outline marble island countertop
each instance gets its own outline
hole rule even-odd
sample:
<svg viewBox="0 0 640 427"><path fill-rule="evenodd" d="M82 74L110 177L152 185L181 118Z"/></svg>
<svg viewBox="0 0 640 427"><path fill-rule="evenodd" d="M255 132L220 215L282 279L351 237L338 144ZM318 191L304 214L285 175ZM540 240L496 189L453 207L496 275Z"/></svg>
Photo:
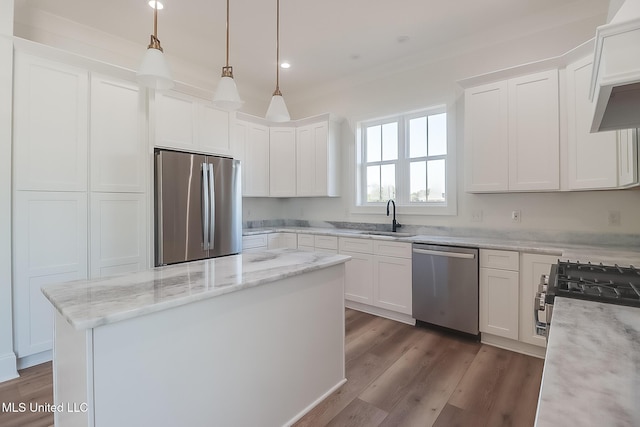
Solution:
<svg viewBox="0 0 640 427"><path fill-rule="evenodd" d="M576 426L584 427L589 426L640 426L640 308L615 305L557 297L555 301L552 322L547 349L535 427Z"/></svg>
<svg viewBox="0 0 640 427"><path fill-rule="evenodd" d="M223 257L166 266L130 274L100 279L75 281L66 283L43 286L42 292L60 314L77 330L87 329L186 304L269 283L346 262L350 256L298 251L289 249L279 249Z"/></svg>
<svg viewBox="0 0 640 427"><path fill-rule="evenodd" d="M242 234L247 236L280 232L288 232L345 237L353 237L369 239L392 240L404 242L476 247L484 249L506 250L553 255L563 260L611 264L617 263L622 266L633 265L640 268L640 248L635 247L575 244L569 243L548 242L533 240L510 239L503 237L478 237L442 236L406 233L402 232L395 234L388 231L378 235L375 231L367 230L314 227L285 227L272 227L245 229Z"/></svg>

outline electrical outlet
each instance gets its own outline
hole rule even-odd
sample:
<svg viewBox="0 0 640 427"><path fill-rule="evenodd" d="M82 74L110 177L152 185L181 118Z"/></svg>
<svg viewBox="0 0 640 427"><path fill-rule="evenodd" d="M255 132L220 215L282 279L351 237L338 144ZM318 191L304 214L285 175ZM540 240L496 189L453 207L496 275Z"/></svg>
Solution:
<svg viewBox="0 0 640 427"><path fill-rule="evenodd" d="M517 223L521 222L521 211L519 210L513 210L511 214L511 218L512 222L516 222Z"/></svg>
<svg viewBox="0 0 640 427"><path fill-rule="evenodd" d="M611 226L620 226L621 224L621 215L620 211L609 211L608 214L608 225Z"/></svg>
<svg viewBox="0 0 640 427"><path fill-rule="evenodd" d="M482 222L483 218L483 211L481 210L473 210L472 213L471 221L474 222Z"/></svg>

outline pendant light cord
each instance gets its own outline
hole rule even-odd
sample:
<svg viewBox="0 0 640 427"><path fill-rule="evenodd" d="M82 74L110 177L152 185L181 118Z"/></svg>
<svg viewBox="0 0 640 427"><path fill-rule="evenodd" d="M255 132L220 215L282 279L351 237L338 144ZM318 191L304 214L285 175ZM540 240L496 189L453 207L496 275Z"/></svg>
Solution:
<svg viewBox="0 0 640 427"><path fill-rule="evenodd" d="M229 67L229 16L229 0L227 0L227 4L226 27L226 67Z"/></svg>
<svg viewBox="0 0 640 427"><path fill-rule="evenodd" d="M282 96L282 95L279 88L279 20L279 0L277 0L277 27L276 50L276 88L273 94L274 96L277 95Z"/></svg>

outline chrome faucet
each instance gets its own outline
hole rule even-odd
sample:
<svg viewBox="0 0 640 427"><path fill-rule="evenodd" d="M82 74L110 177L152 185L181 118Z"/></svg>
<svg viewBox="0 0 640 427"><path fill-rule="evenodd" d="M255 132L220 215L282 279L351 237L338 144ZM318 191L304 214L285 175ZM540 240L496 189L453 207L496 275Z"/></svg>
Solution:
<svg viewBox="0 0 640 427"><path fill-rule="evenodd" d="M389 206L390 203L393 204L393 213L392 228L392 232L396 232L398 227L399 229L402 225L396 221L396 207L395 202L391 199L387 202L387 206L386 215L388 216L390 215Z"/></svg>

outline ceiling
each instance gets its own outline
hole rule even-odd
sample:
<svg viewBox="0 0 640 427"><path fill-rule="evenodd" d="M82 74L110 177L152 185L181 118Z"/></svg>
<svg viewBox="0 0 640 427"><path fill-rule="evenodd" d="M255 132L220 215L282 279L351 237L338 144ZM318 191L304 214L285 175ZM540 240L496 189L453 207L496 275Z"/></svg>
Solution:
<svg viewBox="0 0 640 427"><path fill-rule="evenodd" d="M347 75L357 74L372 68L391 67L396 61L417 58L443 44L478 40L504 27L504 38L513 37L509 32L539 30L553 21L555 25L588 16L606 15L609 0L459 0L453 1L431 0L280 0L281 24L280 50L282 59L291 62L291 69L280 71L281 89L285 93L324 84ZM224 64L226 0L164 0L164 9L159 12L158 35L167 57L175 57L214 71L217 76ZM245 84L257 90L272 91L275 85L276 0L230 0L230 60L239 89ZM16 21L22 9L37 9L69 19L139 44L143 50L152 32L153 11L144 0L16 0Z"/></svg>

